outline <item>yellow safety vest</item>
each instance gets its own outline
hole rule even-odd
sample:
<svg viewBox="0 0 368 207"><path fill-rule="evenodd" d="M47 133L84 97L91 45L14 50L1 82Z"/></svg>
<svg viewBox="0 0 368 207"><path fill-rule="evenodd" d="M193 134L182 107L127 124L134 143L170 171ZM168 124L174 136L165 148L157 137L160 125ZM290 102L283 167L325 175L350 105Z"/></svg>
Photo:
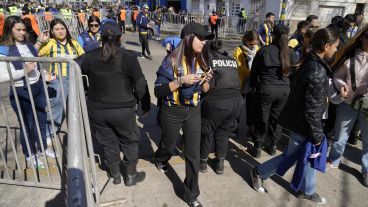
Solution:
<svg viewBox="0 0 368 207"><path fill-rule="evenodd" d="M9 7L10 13L10 15L16 15L18 8L14 6L10 6L12 7Z"/></svg>

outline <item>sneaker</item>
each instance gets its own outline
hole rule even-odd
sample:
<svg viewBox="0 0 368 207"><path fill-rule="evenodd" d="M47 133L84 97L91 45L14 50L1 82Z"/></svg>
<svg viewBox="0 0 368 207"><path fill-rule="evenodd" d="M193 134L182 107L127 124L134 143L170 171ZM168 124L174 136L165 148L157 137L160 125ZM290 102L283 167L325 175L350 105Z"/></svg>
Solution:
<svg viewBox="0 0 368 207"><path fill-rule="evenodd" d="M151 55L147 55L146 57L148 60L152 60L153 59Z"/></svg>
<svg viewBox="0 0 368 207"><path fill-rule="evenodd" d="M159 37L156 39L159 41L162 39Z"/></svg>
<svg viewBox="0 0 368 207"><path fill-rule="evenodd" d="M168 163L166 162L162 162L156 161L155 165L159 171L164 172L162 173L166 173L168 170L168 165L167 167Z"/></svg>
<svg viewBox="0 0 368 207"><path fill-rule="evenodd" d="M139 56L143 59L145 59L145 56L143 55Z"/></svg>
<svg viewBox="0 0 368 207"><path fill-rule="evenodd" d="M309 200L319 205L322 205L327 203L326 199L318 194L319 193L315 193L311 195L307 195L301 192L299 192L297 197L300 199L304 199Z"/></svg>
<svg viewBox="0 0 368 207"><path fill-rule="evenodd" d="M363 179L362 182L365 187L368 187L368 174L367 173L363 173L362 176Z"/></svg>
<svg viewBox="0 0 368 207"><path fill-rule="evenodd" d="M257 172L257 168L255 167L254 167L251 172L251 177L253 185L253 187L257 192L264 193L266 192L265 188L263 186L263 180L262 180Z"/></svg>
<svg viewBox="0 0 368 207"><path fill-rule="evenodd" d="M33 156L30 156L26 158L28 165L33 165L37 168L45 168L45 166L42 160L36 155L31 155Z"/></svg>
<svg viewBox="0 0 368 207"><path fill-rule="evenodd" d="M57 155L54 150L48 148L48 149L45 150L45 152L46 156L53 159L57 158Z"/></svg>
<svg viewBox="0 0 368 207"><path fill-rule="evenodd" d="M47 137L46 140L47 145L48 147L52 147L52 142L51 137Z"/></svg>
<svg viewBox="0 0 368 207"><path fill-rule="evenodd" d="M326 165L327 165L327 170L330 169L337 169L340 167L337 165L332 164L329 160Z"/></svg>
<svg viewBox="0 0 368 207"><path fill-rule="evenodd" d="M193 201L188 201L187 204L191 207L203 207L203 206L197 199Z"/></svg>

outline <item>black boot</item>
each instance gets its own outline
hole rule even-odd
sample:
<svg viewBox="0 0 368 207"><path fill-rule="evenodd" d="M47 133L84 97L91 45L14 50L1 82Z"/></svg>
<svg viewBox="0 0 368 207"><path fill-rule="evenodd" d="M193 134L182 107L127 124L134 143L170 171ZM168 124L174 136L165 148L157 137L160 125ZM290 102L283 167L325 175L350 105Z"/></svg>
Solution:
<svg viewBox="0 0 368 207"><path fill-rule="evenodd" d="M125 186L133 186L137 184L138 182L142 182L145 178L146 175L145 172L141 171L143 172L136 172L135 174L131 174L133 175L128 174L125 176L124 177L124 182Z"/></svg>
<svg viewBox="0 0 368 207"><path fill-rule="evenodd" d="M262 146L263 145L257 142L254 143L253 153L253 157L256 158L260 158L261 154Z"/></svg>
<svg viewBox="0 0 368 207"><path fill-rule="evenodd" d="M223 156L222 158L218 158L216 159L215 172L216 174L221 175L224 173L224 162L225 158Z"/></svg>
<svg viewBox="0 0 368 207"><path fill-rule="evenodd" d="M273 156L276 155L276 146L275 145L271 145L268 147L268 151L269 155Z"/></svg>
<svg viewBox="0 0 368 207"><path fill-rule="evenodd" d="M119 165L115 165L111 167L110 168L110 177L113 178L113 184L120 184L121 182L121 176L120 169Z"/></svg>
<svg viewBox="0 0 368 207"><path fill-rule="evenodd" d="M201 157L200 162L200 172L203 173L207 172L207 160L209 159L202 159Z"/></svg>

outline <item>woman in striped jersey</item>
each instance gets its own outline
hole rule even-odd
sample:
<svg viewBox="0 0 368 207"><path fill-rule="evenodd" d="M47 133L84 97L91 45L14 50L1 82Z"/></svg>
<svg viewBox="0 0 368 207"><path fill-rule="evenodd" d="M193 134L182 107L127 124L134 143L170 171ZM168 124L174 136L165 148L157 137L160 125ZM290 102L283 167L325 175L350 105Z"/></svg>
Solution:
<svg viewBox="0 0 368 207"><path fill-rule="evenodd" d="M52 128L50 114L48 114L48 118L46 130L47 142L49 146L51 143L51 138L61 127L63 119L63 110L64 106L62 93L60 85L62 84L65 97L66 100L68 96L69 86L69 77L70 63L61 62L50 63L49 73L50 72L54 78L50 79L50 83L48 86L52 113L55 126L54 132L52 132ZM57 18L52 20L50 24L50 38L49 42L42 47L39 51L39 56L54 57L67 57L75 59L85 53L84 51L78 42L72 38L66 24L65 24L63 20Z"/></svg>

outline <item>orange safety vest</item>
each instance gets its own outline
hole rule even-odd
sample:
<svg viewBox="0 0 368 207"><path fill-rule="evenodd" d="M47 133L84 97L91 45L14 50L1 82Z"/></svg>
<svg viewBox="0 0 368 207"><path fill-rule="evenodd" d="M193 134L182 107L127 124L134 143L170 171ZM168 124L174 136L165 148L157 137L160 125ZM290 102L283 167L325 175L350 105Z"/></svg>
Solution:
<svg viewBox="0 0 368 207"><path fill-rule="evenodd" d="M44 12L43 15L44 13L44 17L45 21L50 22L53 20L53 16L51 12Z"/></svg>
<svg viewBox="0 0 368 207"><path fill-rule="evenodd" d="M3 34L3 26L4 28L5 17L3 13L0 13L0 36L4 35Z"/></svg>
<svg viewBox="0 0 368 207"><path fill-rule="evenodd" d="M120 20L125 21L126 19L126 10L125 9L121 9L120 12Z"/></svg>
<svg viewBox="0 0 368 207"><path fill-rule="evenodd" d="M135 22L138 15L138 10L134 10L133 13L133 19Z"/></svg>
<svg viewBox="0 0 368 207"><path fill-rule="evenodd" d="M85 13L81 12L82 13L78 13L78 17L81 24L84 25L85 21L85 15L86 17Z"/></svg>
<svg viewBox="0 0 368 207"><path fill-rule="evenodd" d="M211 25L216 25L218 20L218 16L217 15L214 15L210 16L210 19Z"/></svg>
<svg viewBox="0 0 368 207"><path fill-rule="evenodd" d="M102 18L100 16L100 12L98 11L93 11L92 14L93 15L99 18Z"/></svg>
<svg viewBox="0 0 368 207"><path fill-rule="evenodd" d="M25 15L22 17L23 19L28 18L31 20L32 29L33 29L35 33L36 33L39 37L40 33L37 20L35 16L31 14L26 14L28 15Z"/></svg>

